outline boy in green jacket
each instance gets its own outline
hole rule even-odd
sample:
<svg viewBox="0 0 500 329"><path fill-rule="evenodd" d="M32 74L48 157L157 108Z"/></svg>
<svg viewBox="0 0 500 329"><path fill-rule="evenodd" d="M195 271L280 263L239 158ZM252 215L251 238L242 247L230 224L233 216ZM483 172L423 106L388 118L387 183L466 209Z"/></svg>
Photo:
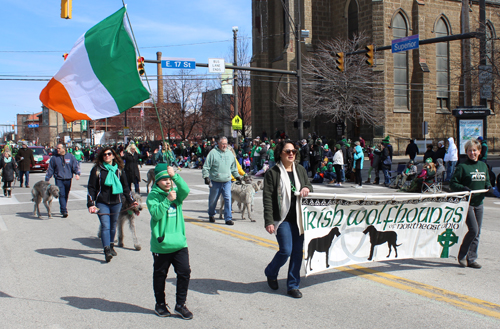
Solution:
<svg viewBox="0 0 500 329"><path fill-rule="evenodd" d="M151 216L151 250L153 254L154 262L153 284L156 302L155 311L158 316L167 317L171 315L165 301L165 282L170 265L172 264L177 275L176 301L175 312L185 319L192 319L193 315L187 308L185 304L191 272L189 262L189 257L185 233L185 224L182 212L182 202L188 195L190 191L186 183L179 174L175 174L173 167L169 166L165 163L160 163L155 168L155 183L147 199L147 206Z"/></svg>

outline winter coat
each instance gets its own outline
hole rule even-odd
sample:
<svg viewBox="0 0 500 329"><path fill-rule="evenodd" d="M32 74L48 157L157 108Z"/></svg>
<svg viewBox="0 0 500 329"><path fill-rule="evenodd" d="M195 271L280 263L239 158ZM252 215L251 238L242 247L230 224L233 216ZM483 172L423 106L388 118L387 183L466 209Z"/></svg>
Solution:
<svg viewBox="0 0 500 329"><path fill-rule="evenodd" d="M335 153L333 157L333 165L343 165L344 163L344 159L342 150L341 149L336 152Z"/></svg>
<svg viewBox="0 0 500 329"><path fill-rule="evenodd" d="M123 159L125 163L124 171L127 177L127 181L130 183L134 183L136 178L140 183L141 177L140 179L140 174L138 166L139 160L140 155L136 152L132 154L126 151L124 153Z"/></svg>
<svg viewBox="0 0 500 329"><path fill-rule="evenodd" d="M434 154L434 161L432 162L436 163L438 158L444 159L446 152L446 150L444 146L441 146L443 147L438 148Z"/></svg>
<svg viewBox="0 0 500 329"><path fill-rule="evenodd" d="M116 170L116 174L120 180L123 190L123 194L112 194L112 186L103 185L109 172L102 163L93 167L90 174L88 183L87 208L94 206L98 203L104 203L109 205L121 203L123 200L121 199L122 195L127 198L131 205L134 201L131 195L131 193L127 179L122 170Z"/></svg>
<svg viewBox="0 0 500 329"><path fill-rule="evenodd" d="M376 149L374 149L373 154L373 159L372 164L371 166L376 170L380 169L379 168L381 156L382 152L380 150Z"/></svg>
<svg viewBox="0 0 500 329"><path fill-rule="evenodd" d="M237 168L236 164L236 160L232 152L226 149L224 152L217 147L215 147L208 155L206 160L203 166L202 173L202 177L205 178L209 177L211 181L220 182L229 182L231 179L231 175L236 178L240 177Z"/></svg>
<svg viewBox="0 0 500 329"><path fill-rule="evenodd" d="M451 161L458 161L458 151L456 146L454 142L454 138L453 137L449 137L451 138L448 138L449 146L447 151L444 157L444 161L446 162Z"/></svg>
<svg viewBox="0 0 500 329"><path fill-rule="evenodd" d="M412 159L414 159L419 152L418 146L415 144L413 140L412 139L406 149L405 154L406 155L410 155L408 156Z"/></svg>
<svg viewBox="0 0 500 329"><path fill-rule="evenodd" d="M300 149L301 161L310 161L310 148L308 144L303 144Z"/></svg>
<svg viewBox="0 0 500 329"><path fill-rule="evenodd" d="M56 155L51 158L45 177L45 181L49 181L52 176L58 180L68 180L72 179L74 174L80 176L80 168L73 154L69 153L65 153L64 155Z"/></svg>
<svg viewBox="0 0 500 329"><path fill-rule="evenodd" d="M15 158L15 161L16 159L18 165L18 169L21 171L29 171L30 169L30 165L34 167L35 163L32 149L22 147L18 152Z"/></svg>
<svg viewBox="0 0 500 329"><path fill-rule="evenodd" d="M355 153L353 154L354 164L354 168L359 169L363 169L364 156L363 151L360 145L357 145L354 150L355 150Z"/></svg>
<svg viewBox="0 0 500 329"><path fill-rule="evenodd" d="M0 160L0 169L4 169L2 171L2 180L5 182L13 182L15 177L14 174L18 175L17 162L16 164L15 158L11 157L10 156L11 161L6 163L6 159L3 155Z"/></svg>

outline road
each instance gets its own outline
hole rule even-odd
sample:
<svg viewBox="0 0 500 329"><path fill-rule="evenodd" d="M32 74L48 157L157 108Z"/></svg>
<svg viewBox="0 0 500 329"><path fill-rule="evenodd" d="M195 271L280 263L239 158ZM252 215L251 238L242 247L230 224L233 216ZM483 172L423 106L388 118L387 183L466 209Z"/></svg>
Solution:
<svg viewBox="0 0 500 329"><path fill-rule="evenodd" d="M86 185L92 164L82 164L82 179L74 181L68 205L69 217L65 219L60 216L58 201L53 203L54 219L48 219L43 208L41 220L33 216L30 189L16 187L10 200L0 196L0 328L155 328L162 326L184 328L387 328L500 328L500 295L498 251L499 224L498 215L500 200L487 197L478 261L484 266L480 270L458 267L455 259L422 259L375 262L331 270L307 277L303 274L301 285L302 299L286 297L286 269L280 271L278 291L270 291L263 271L277 249L276 239L264 230L262 214L262 191L256 195L254 222L240 219L240 213L234 213L235 226L226 226L222 219L213 224L208 222L207 208L208 188L201 178L201 170L185 169L179 172L191 188L191 193L183 204L192 273L187 305L194 314L194 320L187 321L177 317L161 318L154 315L154 299L152 285L152 256L149 250L149 215L146 209L137 219L138 238L143 247L141 251L134 250L129 230L125 230L125 248L117 248L118 254L109 264L105 263L100 240L96 235L99 223L97 216L88 213L86 207ZM175 301L175 275L171 269L166 288L167 302L173 308ZM349 193L355 191L348 182L344 188L336 188L325 185L314 185L317 192ZM363 193L391 193L395 191L380 186L364 185ZM31 173L31 184L43 179L43 174ZM143 178L151 167L145 166L140 170ZM141 191L146 192L145 184L141 182ZM147 196L143 192L143 204Z"/></svg>

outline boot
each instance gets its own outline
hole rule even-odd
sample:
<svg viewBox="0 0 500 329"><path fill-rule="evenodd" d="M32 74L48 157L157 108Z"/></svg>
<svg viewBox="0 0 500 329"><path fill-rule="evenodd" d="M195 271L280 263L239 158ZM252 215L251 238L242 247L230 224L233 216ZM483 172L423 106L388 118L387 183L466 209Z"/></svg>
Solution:
<svg viewBox="0 0 500 329"><path fill-rule="evenodd" d="M13 197L11 195L11 188L8 188L7 190L8 198L9 198Z"/></svg>
<svg viewBox="0 0 500 329"><path fill-rule="evenodd" d="M110 252L112 256L117 256L117 254L114 248L114 243L111 243L110 246Z"/></svg>
<svg viewBox="0 0 500 329"><path fill-rule="evenodd" d="M110 246L106 246L104 247L105 259L108 264L110 261L113 257L113 256L111 252Z"/></svg>
<svg viewBox="0 0 500 329"><path fill-rule="evenodd" d="M371 182L370 176L367 180L366 182L365 180L365 184L370 184Z"/></svg>
<svg viewBox="0 0 500 329"><path fill-rule="evenodd" d="M4 190L4 196L7 197L7 189L6 188L2 189Z"/></svg>
<svg viewBox="0 0 500 329"><path fill-rule="evenodd" d="M379 183L379 177L377 177L374 182L373 184L378 185Z"/></svg>

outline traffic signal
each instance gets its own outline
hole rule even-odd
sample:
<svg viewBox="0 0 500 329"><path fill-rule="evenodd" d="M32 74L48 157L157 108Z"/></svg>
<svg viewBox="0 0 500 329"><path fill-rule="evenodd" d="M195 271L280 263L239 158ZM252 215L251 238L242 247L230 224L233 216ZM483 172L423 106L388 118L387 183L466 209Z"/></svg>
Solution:
<svg viewBox="0 0 500 329"><path fill-rule="evenodd" d="M16 129L15 128L15 125L13 123L12 125L12 130Z"/></svg>
<svg viewBox="0 0 500 329"><path fill-rule="evenodd" d="M140 57L137 59L138 65L138 69L139 73L141 76L144 75L145 71L144 66L144 57Z"/></svg>
<svg viewBox="0 0 500 329"><path fill-rule="evenodd" d="M344 65L344 53L342 52L336 54L338 58L337 59L336 61L337 65L337 69L342 72L343 72L345 68Z"/></svg>
<svg viewBox="0 0 500 329"><path fill-rule="evenodd" d="M72 17L72 0L61 0L61 18L67 19L71 19Z"/></svg>
<svg viewBox="0 0 500 329"><path fill-rule="evenodd" d="M367 64L371 66L375 65L374 64L374 45L369 45L365 47L367 51L366 56L369 58L366 61Z"/></svg>

